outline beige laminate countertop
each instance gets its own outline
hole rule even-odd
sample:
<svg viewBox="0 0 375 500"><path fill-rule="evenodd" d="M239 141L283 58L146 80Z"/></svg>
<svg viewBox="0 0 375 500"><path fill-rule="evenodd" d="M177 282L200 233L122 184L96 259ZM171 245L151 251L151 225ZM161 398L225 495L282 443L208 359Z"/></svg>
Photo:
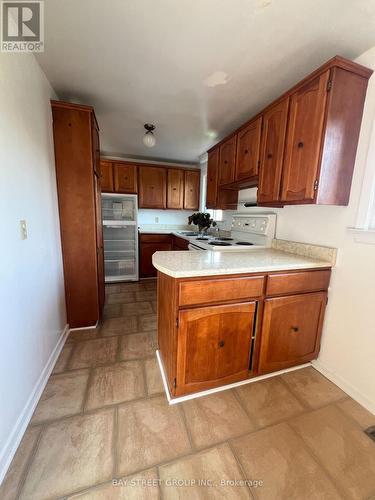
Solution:
<svg viewBox="0 0 375 500"><path fill-rule="evenodd" d="M205 276L215 275L238 274L306 269L315 268L333 267L331 262L316 259L269 248L256 250L236 251L169 251L157 252L153 254L152 261L155 268L161 272L175 278Z"/></svg>

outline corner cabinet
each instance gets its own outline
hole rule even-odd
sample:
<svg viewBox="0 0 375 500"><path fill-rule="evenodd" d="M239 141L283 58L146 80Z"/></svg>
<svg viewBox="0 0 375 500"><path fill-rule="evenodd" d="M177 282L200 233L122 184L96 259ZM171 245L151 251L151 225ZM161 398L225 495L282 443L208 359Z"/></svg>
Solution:
<svg viewBox="0 0 375 500"><path fill-rule="evenodd" d="M348 205L352 178L367 86L372 70L341 57L336 56L309 75L209 151L209 158L214 149L219 151L217 184L222 190L239 189L258 185L258 205L275 206L308 204ZM211 204L212 183L207 186ZM260 145L259 163L256 161ZM237 144L236 155L233 148Z"/></svg>
<svg viewBox="0 0 375 500"><path fill-rule="evenodd" d="M305 363L316 358L318 354L331 271L327 269L305 270L257 274L187 278L174 278L158 272L158 346L170 393L174 397L225 385Z"/></svg>
<svg viewBox="0 0 375 500"><path fill-rule="evenodd" d="M67 317L70 328L94 326L101 317L104 300L104 277L103 244L101 214L101 196L99 174L99 131L94 112L92 107L52 100L53 129L57 186L62 246Z"/></svg>

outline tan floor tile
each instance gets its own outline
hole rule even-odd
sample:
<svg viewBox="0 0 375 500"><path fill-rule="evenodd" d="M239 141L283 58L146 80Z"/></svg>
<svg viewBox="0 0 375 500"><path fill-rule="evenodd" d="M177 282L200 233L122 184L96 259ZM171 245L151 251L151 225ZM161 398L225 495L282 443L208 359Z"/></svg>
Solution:
<svg viewBox="0 0 375 500"><path fill-rule="evenodd" d="M108 295L121 292L121 285L119 284L110 284L105 286L105 290L106 300Z"/></svg>
<svg viewBox="0 0 375 500"><path fill-rule="evenodd" d="M89 370L81 370L77 371L64 373L51 376L36 408L31 421L34 424L76 414L82 410L84 398L86 391L89 375Z"/></svg>
<svg viewBox="0 0 375 500"><path fill-rule="evenodd" d="M153 395L159 393L164 393L164 388L160 371L157 359L155 358L145 360L146 381L147 387L147 391L149 395Z"/></svg>
<svg viewBox="0 0 375 500"><path fill-rule="evenodd" d="M107 336L120 335L132 333L136 333L138 330L137 316L128 316L126 317L112 318L103 321L102 325L100 327L100 331L102 336Z"/></svg>
<svg viewBox="0 0 375 500"><path fill-rule="evenodd" d="M143 283L144 286L146 290L155 290L156 292L157 286L157 279L152 279L150 280L145 280Z"/></svg>
<svg viewBox="0 0 375 500"><path fill-rule="evenodd" d="M175 406L170 406L164 396L147 399L128 404L120 407L118 413L118 450L117 448L119 474L126 475L176 457L190 451L190 446L186 430L179 409Z"/></svg>
<svg viewBox="0 0 375 500"><path fill-rule="evenodd" d="M256 497L260 500L296 500L307 499L312 500L335 499L340 500L341 497L324 471L316 462L308 451L303 442L287 424L283 423L259 431L244 437L238 438L232 442L232 448L242 465L247 478L262 480L264 484L256 489Z"/></svg>
<svg viewBox="0 0 375 500"><path fill-rule="evenodd" d="M203 500L217 499L219 498L231 500L251 498L250 492L246 486L237 486L229 484L222 486L221 481L243 480L242 474L236 461L228 445L227 444L187 457L170 464L159 467L163 500L187 499L192 500L196 499ZM173 480L185 482L189 484L175 487L169 485ZM196 480L196 483L206 481L206 487L199 485L190 486L192 480ZM207 485L210 480L212 487Z"/></svg>
<svg viewBox="0 0 375 500"><path fill-rule="evenodd" d="M375 416L358 403L349 397L348 399L337 403L337 407L338 406L349 416L353 418L363 429L367 429L367 428L375 425Z"/></svg>
<svg viewBox="0 0 375 500"><path fill-rule="evenodd" d="M144 291L136 292L135 295L137 301L152 301L156 300L156 291L151 290L149 291Z"/></svg>
<svg viewBox="0 0 375 500"><path fill-rule="evenodd" d="M122 292L129 291L133 292L146 290L145 283L143 282L131 282L127 283L121 283L119 286L120 291Z"/></svg>
<svg viewBox="0 0 375 500"><path fill-rule="evenodd" d="M146 314L138 317L139 326L139 330L140 332L149 331L155 331L157 328L157 315L155 314Z"/></svg>
<svg viewBox="0 0 375 500"><path fill-rule="evenodd" d="M103 319L107 319L111 318L120 317L123 315L123 304L117 303L115 304L109 304L104 306L103 311Z"/></svg>
<svg viewBox="0 0 375 500"><path fill-rule="evenodd" d="M134 292L126 291L124 292L109 294L107 298L106 299L106 304L117 304L130 303L135 302L135 296Z"/></svg>
<svg viewBox="0 0 375 500"><path fill-rule="evenodd" d="M59 421L52 424L43 431L39 445L26 479L21 498L25 500L40 500L64 496L70 493L104 481L108 481L112 478L113 464L112 444L113 434L114 410L107 409L93 414L76 416L69 419Z"/></svg>
<svg viewBox="0 0 375 500"><path fill-rule="evenodd" d="M21 486L26 471L26 467L36 443L40 433L41 427L34 426L36 427L29 427L26 431L23 437L6 475L0 487L0 498L3 500L15 500L18 496L18 491Z"/></svg>
<svg viewBox="0 0 375 500"><path fill-rule="evenodd" d="M137 361L130 361L113 364L109 366L96 368L91 379L86 406L88 410L122 402L142 397L145 395L145 385L143 377L142 363Z"/></svg>
<svg viewBox="0 0 375 500"><path fill-rule="evenodd" d="M138 302L126 304L121 304L122 310L122 314L123 316L134 315L140 315L149 314L153 312L151 303L147 301L143 302Z"/></svg>
<svg viewBox="0 0 375 500"><path fill-rule="evenodd" d="M274 377L257 382L247 384L237 388L236 390L249 414L259 427L273 424L293 416L302 411L303 407L278 378Z"/></svg>
<svg viewBox="0 0 375 500"><path fill-rule="evenodd" d="M118 339L117 337L110 337L108 338L98 339L81 342L76 344L71 358L69 364L70 369L90 367L114 362L116 358Z"/></svg>
<svg viewBox="0 0 375 500"><path fill-rule="evenodd" d="M154 355L156 347L154 339L154 335L148 332L146 333L142 333L127 335L120 337L120 359L125 360L138 359Z"/></svg>
<svg viewBox="0 0 375 500"><path fill-rule="evenodd" d="M207 447L253 430L254 426L251 422L232 391L225 391L218 393L188 401L183 404L186 417L186 422L191 434L194 444L196 448L202 448Z"/></svg>
<svg viewBox="0 0 375 500"><path fill-rule="evenodd" d="M90 500L159 500L159 495L158 478L156 469L151 469L142 473L117 480L117 484L108 483L86 491L79 494L68 497L69 499Z"/></svg>
<svg viewBox="0 0 375 500"><path fill-rule="evenodd" d="M154 312L157 313L157 301L152 301L152 307Z"/></svg>
<svg viewBox="0 0 375 500"><path fill-rule="evenodd" d="M63 348L56 363L52 373L55 374L63 372L67 370L68 363L73 347L73 345L66 344Z"/></svg>
<svg viewBox="0 0 375 500"><path fill-rule="evenodd" d="M343 414L339 409L333 405L315 411L309 412L290 421L291 425L295 428L331 475L347 497L355 500L367 498L375 492L375 443L348 417Z"/></svg>
<svg viewBox="0 0 375 500"><path fill-rule="evenodd" d="M90 340L97 338L98 338L100 332L98 328L92 328L94 329L76 330L72 331L69 335L67 341L67 343L75 342L79 341Z"/></svg>
<svg viewBox="0 0 375 500"><path fill-rule="evenodd" d="M287 384L293 393L306 405L310 408L317 408L346 397L345 393L316 370L311 367L297 370L281 375L281 377Z"/></svg>

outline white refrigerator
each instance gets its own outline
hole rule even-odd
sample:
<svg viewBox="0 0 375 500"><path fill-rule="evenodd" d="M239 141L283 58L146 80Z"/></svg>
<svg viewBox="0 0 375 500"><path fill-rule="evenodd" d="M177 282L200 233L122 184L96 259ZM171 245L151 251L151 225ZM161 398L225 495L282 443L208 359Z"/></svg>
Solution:
<svg viewBox="0 0 375 500"><path fill-rule="evenodd" d="M137 195L113 194L102 193L102 200L103 235L104 247L105 282L136 281L139 279L138 268L138 238L137 215Z"/></svg>

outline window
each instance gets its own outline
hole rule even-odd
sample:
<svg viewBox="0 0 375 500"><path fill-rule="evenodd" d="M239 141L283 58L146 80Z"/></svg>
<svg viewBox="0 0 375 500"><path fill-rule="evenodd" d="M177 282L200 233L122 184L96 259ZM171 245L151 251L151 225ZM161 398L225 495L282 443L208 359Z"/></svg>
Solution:
<svg viewBox="0 0 375 500"><path fill-rule="evenodd" d="M217 209L218 210L214 210L208 209L207 211L211 216L214 221L219 222L223 221L223 210Z"/></svg>

